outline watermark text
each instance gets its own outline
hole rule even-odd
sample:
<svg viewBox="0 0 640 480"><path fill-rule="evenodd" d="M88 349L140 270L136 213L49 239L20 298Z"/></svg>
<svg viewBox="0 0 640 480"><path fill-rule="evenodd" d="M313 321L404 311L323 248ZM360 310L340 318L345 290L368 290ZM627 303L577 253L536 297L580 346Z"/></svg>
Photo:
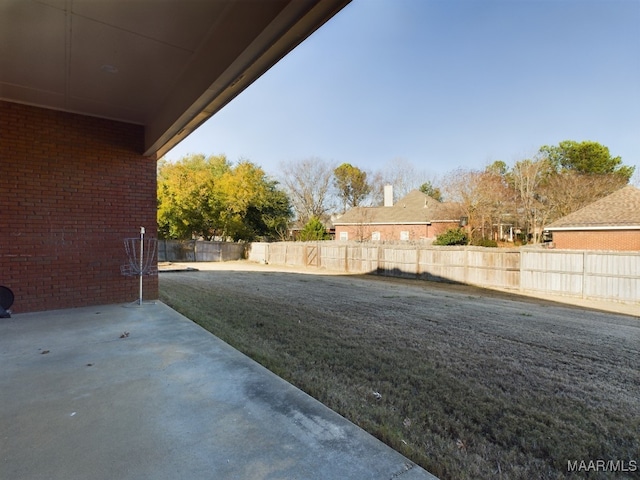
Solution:
<svg viewBox="0 0 640 480"><path fill-rule="evenodd" d="M595 460L568 460L567 471L570 472L613 472L626 473L638 471L638 462L635 460L610 460L599 459Z"/></svg>

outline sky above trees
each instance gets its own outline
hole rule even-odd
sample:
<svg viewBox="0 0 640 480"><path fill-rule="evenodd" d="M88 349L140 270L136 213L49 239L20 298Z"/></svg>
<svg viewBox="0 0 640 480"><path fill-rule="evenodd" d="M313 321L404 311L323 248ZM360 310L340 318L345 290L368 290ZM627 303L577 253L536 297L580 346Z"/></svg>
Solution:
<svg viewBox="0 0 640 480"><path fill-rule="evenodd" d="M620 156L625 165L640 166L640 2L633 0L524 0L450 1L428 0L356 0L352 3L166 156L171 161L191 153L224 154L233 162L246 159L262 167L269 175L279 176L283 163L316 157L337 164L348 163L373 172L400 158L435 177L460 167L481 169L499 159L509 164L533 156L542 145L553 145L567 139L578 141L591 140L607 146L613 156Z"/></svg>

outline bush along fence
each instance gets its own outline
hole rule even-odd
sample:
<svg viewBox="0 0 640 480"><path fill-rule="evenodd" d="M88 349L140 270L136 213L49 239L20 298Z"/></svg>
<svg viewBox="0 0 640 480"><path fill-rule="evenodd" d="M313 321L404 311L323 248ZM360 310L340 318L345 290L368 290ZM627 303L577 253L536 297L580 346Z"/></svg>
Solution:
<svg viewBox="0 0 640 480"><path fill-rule="evenodd" d="M298 242L254 243L249 246L248 259L255 262L311 268L323 268L330 271L349 273L368 273L467 284L490 288L497 288L523 292L544 293L627 303L640 303L640 252L577 251L567 250L551 250L539 248L503 249L476 247L442 247L418 245L403 245L327 241L323 242Z"/></svg>
<svg viewBox="0 0 640 480"><path fill-rule="evenodd" d="M164 240L160 239L158 242L158 262L196 262L227 261L238 260L246 258L246 251L248 244L227 242L214 242L195 240Z"/></svg>

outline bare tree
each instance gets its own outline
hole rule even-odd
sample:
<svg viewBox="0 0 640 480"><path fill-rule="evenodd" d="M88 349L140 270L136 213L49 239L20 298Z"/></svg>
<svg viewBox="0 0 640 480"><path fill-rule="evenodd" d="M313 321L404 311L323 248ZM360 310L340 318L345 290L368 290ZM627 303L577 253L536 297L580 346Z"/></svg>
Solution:
<svg viewBox="0 0 640 480"><path fill-rule="evenodd" d="M567 215L603 197L612 193L627 184L626 178L620 175L612 174L585 174L569 171L564 171L550 176L543 189L542 195L548 210L546 221L550 222Z"/></svg>
<svg viewBox="0 0 640 480"><path fill-rule="evenodd" d="M419 188L427 182L435 186L436 182L432 175L429 175L427 171L422 171L418 169L408 160L401 158L396 158L387 163L383 168L372 175L371 179L372 190L376 198L379 198L379 204L382 204L383 194L383 189L385 185L392 185L394 193L394 201L405 196L411 191Z"/></svg>
<svg viewBox="0 0 640 480"><path fill-rule="evenodd" d="M370 207L359 207L357 216L358 220L358 224L356 227L356 239L361 242L371 239L371 235L374 228L371 225L372 215L372 211Z"/></svg>
<svg viewBox="0 0 640 480"><path fill-rule="evenodd" d="M549 207L542 193L544 187L553 171L551 163L545 158L532 160L528 159L522 160L515 163L509 175L510 182L516 192L518 209L518 214L526 231L527 236L531 236L535 243L540 238L541 228L549 217Z"/></svg>
<svg viewBox="0 0 640 480"><path fill-rule="evenodd" d="M512 210L509 201L513 196L503 176L489 169L484 171L474 170L458 169L447 175L443 181L443 190L447 200L460 205L463 216L467 217L468 227L472 237L493 238L493 226L500 224L502 216Z"/></svg>
<svg viewBox="0 0 640 480"><path fill-rule="evenodd" d="M297 161L285 162L281 163L281 181L288 191L296 216L296 220L302 225L306 224L313 216L324 222L328 219L328 212L334 208L331 192L331 184L335 165L316 157Z"/></svg>

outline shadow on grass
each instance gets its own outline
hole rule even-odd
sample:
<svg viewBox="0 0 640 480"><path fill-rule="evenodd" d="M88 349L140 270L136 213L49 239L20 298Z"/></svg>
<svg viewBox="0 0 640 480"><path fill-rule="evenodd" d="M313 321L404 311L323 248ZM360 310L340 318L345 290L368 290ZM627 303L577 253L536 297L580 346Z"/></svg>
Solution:
<svg viewBox="0 0 640 480"><path fill-rule="evenodd" d="M418 274L410 273L402 270L396 267L392 268L393 269L380 268L364 274L362 275L374 275L386 277L419 280L442 283L460 285L464 284L455 280L442 276L435 275L431 273L425 272Z"/></svg>

